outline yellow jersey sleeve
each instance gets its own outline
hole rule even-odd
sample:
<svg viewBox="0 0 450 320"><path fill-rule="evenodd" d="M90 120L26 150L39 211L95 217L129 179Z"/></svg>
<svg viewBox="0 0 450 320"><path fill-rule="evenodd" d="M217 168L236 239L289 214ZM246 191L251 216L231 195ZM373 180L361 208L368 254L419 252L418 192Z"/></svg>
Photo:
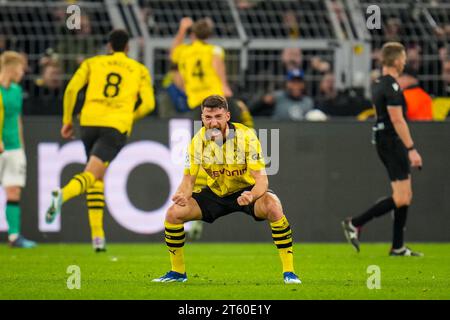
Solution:
<svg viewBox="0 0 450 320"><path fill-rule="evenodd" d="M197 176L202 163L202 149L203 145L202 141L201 134L203 130L202 130L197 134L195 135L190 144L187 151L186 155L184 173L186 175Z"/></svg>
<svg viewBox="0 0 450 320"><path fill-rule="evenodd" d="M140 81L139 92L142 102L134 112L134 121L141 119L154 110L155 106L155 101L151 78L147 68L142 65L142 73Z"/></svg>
<svg viewBox="0 0 450 320"><path fill-rule="evenodd" d="M259 171L265 169L265 163L260 142L253 130L249 129L248 128L246 137L247 139L247 147L248 153L246 154L246 158L247 168L253 171Z"/></svg>
<svg viewBox="0 0 450 320"><path fill-rule="evenodd" d="M63 124L71 124L73 111L76 103L78 92L87 84L89 77L90 70L89 65L90 59L86 59L80 66L68 84L64 94L63 107Z"/></svg>

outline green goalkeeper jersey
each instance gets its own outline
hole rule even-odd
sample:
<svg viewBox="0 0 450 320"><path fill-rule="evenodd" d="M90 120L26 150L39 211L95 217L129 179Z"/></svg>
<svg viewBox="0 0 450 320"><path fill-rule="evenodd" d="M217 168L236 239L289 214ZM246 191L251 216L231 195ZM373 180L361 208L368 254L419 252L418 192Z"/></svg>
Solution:
<svg viewBox="0 0 450 320"><path fill-rule="evenodd" d="M3 120L2 134L1 132L5 150L13 150L22 148L20 137L19 118L22 112L22 103L23 99L21 86L15 83L11 83L8 89L0 85L0 124Z"/></svg>

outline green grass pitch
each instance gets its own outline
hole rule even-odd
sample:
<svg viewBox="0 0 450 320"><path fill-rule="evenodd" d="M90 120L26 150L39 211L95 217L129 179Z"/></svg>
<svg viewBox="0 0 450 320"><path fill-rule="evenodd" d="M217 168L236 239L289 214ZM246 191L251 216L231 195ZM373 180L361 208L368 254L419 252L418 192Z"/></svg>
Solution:
<svg viewBox="0 0 450 320"><path fill-rule="evenodd" d="M188 279L187 283L152 283L151 279L158 277L169 270L169 257L164 244L110 244L106 253L94 253L89 244L42 244L31 250L11 249L4 245L0 247L0 299L159 299L170 300L215 299L233 300L300 299L450 299L450 244L413 244L413 249L425 252L425 257L391 257L387 255L389 244L362 244L361 254L356 254L348 244L295 244L296 271L304 283L300 285L286 285L282 282L281 267L277 251L273 244L188 243L185 248ZM69 265L79 265L81 274L81 288L69 290L66 281L71 275L66 272ZM377 265L380 269L380 289L367 289L367 279L372 275L366 272L369 265Z"/></svg>

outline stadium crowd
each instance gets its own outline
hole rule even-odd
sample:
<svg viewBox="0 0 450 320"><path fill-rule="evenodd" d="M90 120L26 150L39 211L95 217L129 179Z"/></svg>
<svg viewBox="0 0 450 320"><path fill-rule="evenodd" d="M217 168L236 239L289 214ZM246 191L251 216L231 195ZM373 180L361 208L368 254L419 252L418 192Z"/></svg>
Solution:
<svg viewBox="0 0 450 320"><path fill-rule="evenodd" d="M372 116L370 103L361 88L347 88L339 91L335 86L332 61L327 57L316 55L305 56L300 48L286 48L279 53L279 58L283 66L284 83L271 83L266 92L249 92L231 82L234 97L239 98L245 103L253 116L271 117L278 120L317 120L332 119L336 117L356 117L363 120ZM62 96L68 80L84 59L93 55L106 52L105 45L100 45L95 35L100 34L98 25L92 21L99 18L96 13L84 12L81 17L81 29L70 31L65 26L66 12L55 6L46 18L58 31L58 41L48 42L43 36L45 51L40 50L25 40L15 41L14 33L18 30L13 30L6 24L0 24L0 53L6 50L15 50L21 52L25 58L39 56L39 59L28 59L27 72L23 85L25 92L24 115L61 115ZM438 105L442 100L432 98L450 97L450 23L445 21L430 28L431 37L411 37L410 35L424 34L425 23L416 26L417 30L409 30L414 21L414 12L402 12L399 16L389 12L384 18L384 24L382 30L372 30L372 64L371 79L375 79L380 73L379 55L381 44L387 41L402 41L407 48L408 66L408 74L403 77L403 89L409 93L408 105L414 100L411 96L418 94L423 98L425 110L407 113L410 120L434 120L431 110L435 100ZM165 117L181 113L167 88L177 80L172 78L173 74L169 67L163 82L154 84L157 95L157 111L151 117ZM298 39L311 36L304 21L299 18L295 10L286 10L280 17L281 37ZM250 13L271 9L267 3L262 1L236 0L237 8L250 25L254 16ZM140 1L144 20L151 26L157 24L153 16L152 7L159 1ZM333 9L340 18L342 9L337 1L333 1ZM261 77L274 71L268 65L266 71L263 66L258 71ZM214 28L217 37L233 31ZM432 1L438 9L440 1ZM21 30L22 33L40 31ZM177 25L178 21L165 21ZM439 116L440 120L446 118L445 114Z"/></svg>

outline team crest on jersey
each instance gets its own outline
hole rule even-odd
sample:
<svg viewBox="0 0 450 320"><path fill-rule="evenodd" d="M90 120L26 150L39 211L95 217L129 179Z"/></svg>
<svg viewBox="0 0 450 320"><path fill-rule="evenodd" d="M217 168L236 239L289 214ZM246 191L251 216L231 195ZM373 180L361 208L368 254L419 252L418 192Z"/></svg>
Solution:
<svg viewBox="0 0 450 320"><path fill-rule="evenodd" d="M395 91L398 91L399 89L399 85L397 83L393 83L392 86Z"/></svg>
<svg viewBox="0 0 450 320"><path fill-rule="evenodd" d="M261 155L258 153L256 153L252 155L252 159L256 161L261 159Z"/></svg>

